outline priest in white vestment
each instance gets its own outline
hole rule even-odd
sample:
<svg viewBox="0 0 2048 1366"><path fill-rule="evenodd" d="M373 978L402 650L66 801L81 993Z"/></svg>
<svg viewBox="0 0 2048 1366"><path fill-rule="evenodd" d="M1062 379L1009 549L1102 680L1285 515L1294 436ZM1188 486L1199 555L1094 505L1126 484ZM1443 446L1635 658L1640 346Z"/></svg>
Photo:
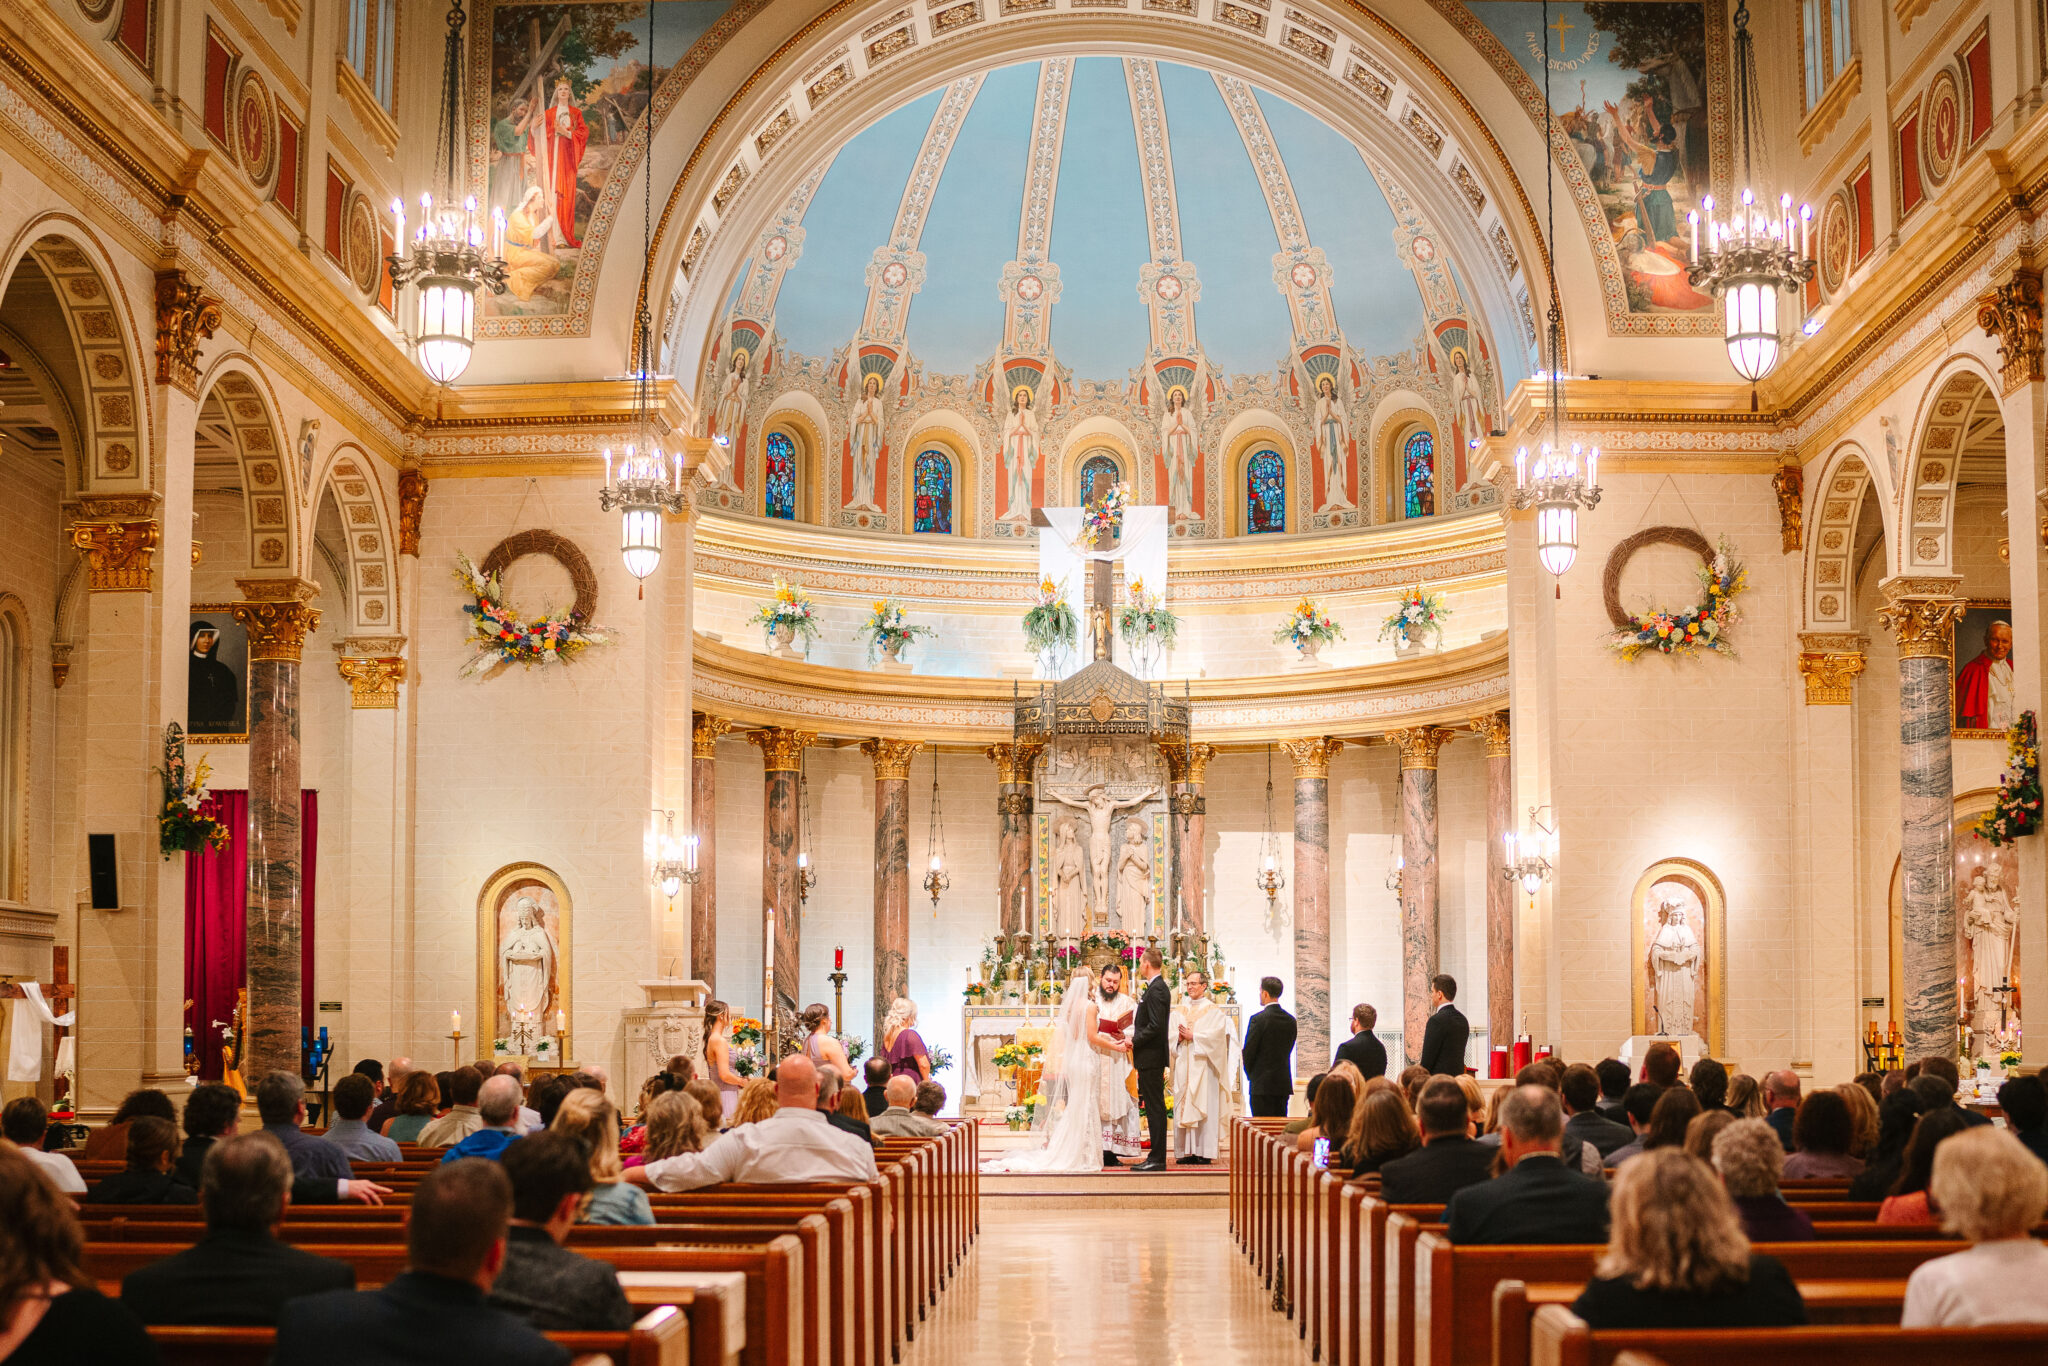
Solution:
<svg viewBox="0 0 2048 1366"><path fill-rule="evenodd" d="M1187 998L1173 1014L1172 1031L1175 1042L1172 1077L1177 1162L1201 1166L1216 1161L1222 1127L1229 1110L1232 1084L1239 1071L1237 1034L1226 1011L1208 998L1207 976L1197 970L1182 979Z"/></svg>

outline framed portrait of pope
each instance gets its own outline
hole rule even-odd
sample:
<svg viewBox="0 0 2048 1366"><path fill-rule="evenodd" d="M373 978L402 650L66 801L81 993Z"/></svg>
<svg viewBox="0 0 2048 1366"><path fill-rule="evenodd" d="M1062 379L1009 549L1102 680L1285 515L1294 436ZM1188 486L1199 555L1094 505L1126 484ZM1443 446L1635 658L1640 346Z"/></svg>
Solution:
<svg viewBox="0 0 2048 1366"><path fill-rule="evenodd" d="M1954 627L1952 650L1952 735L1957 738L2001 738L2017 718L2012 664L2015 644L2013 614L2008 600L1972 599Z"/></svg>

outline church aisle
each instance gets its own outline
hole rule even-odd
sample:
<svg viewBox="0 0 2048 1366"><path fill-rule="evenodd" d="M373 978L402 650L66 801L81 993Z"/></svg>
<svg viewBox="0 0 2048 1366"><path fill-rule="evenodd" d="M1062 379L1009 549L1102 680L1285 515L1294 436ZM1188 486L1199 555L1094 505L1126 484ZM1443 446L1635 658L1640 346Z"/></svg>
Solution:
<svg viewBox="0 0 2048 1366"><path fill-rule="evenodd" d="M1306 1363L1309 1355L1288 1321L1270 1309L1270 1292L1261 1292L1248 1264L1230 1241L1226 1211L1219 1209L1059 1209L997 1208L983 1210L981 1234L960 1277L947 1290L904 1358L904 1366L953 1366L957 1363L1001 1363L1006 1366L1091 1362L1099 1366L1229 1362L1245 1366Z"/></svg>

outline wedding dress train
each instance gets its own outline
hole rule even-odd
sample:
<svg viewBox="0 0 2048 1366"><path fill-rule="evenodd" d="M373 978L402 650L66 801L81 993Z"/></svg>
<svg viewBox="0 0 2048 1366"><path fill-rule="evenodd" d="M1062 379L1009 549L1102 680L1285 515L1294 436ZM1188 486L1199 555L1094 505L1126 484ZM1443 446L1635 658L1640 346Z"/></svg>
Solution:
<svg viewBox="0 0 2048 1366"><path fill-rule="evenodd" d="M1071 978L1042 1065L1040 1092L1046 1097L1033 1119L1034 1146L1002 1155L982 1165L985 1173L1039 1174L1100 1172L1102 1168L1102 1135L1099 1090L1100 1060L1085 1027L1090 999L1090 977L1081 971Z"/></svg>

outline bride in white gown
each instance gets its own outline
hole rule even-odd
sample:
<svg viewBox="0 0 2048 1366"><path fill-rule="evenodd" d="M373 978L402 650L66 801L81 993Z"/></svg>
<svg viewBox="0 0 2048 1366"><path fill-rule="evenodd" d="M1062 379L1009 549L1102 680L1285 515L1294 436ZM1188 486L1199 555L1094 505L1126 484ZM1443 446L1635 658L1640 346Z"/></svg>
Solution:
<svg viewBox="0 0 2048 1366"><path fill-rule="evenodd" d="M985 1163L983 1171L993 1173L1081 1173L1102 1171L1103 1147L1099 1092L1100 1063L1093 1026L1094 1004L1091 974L1082 968L1071 977L1043 1059L1039 1091L1046 1098L1033 1117L1033 1145Z"/></svg>

